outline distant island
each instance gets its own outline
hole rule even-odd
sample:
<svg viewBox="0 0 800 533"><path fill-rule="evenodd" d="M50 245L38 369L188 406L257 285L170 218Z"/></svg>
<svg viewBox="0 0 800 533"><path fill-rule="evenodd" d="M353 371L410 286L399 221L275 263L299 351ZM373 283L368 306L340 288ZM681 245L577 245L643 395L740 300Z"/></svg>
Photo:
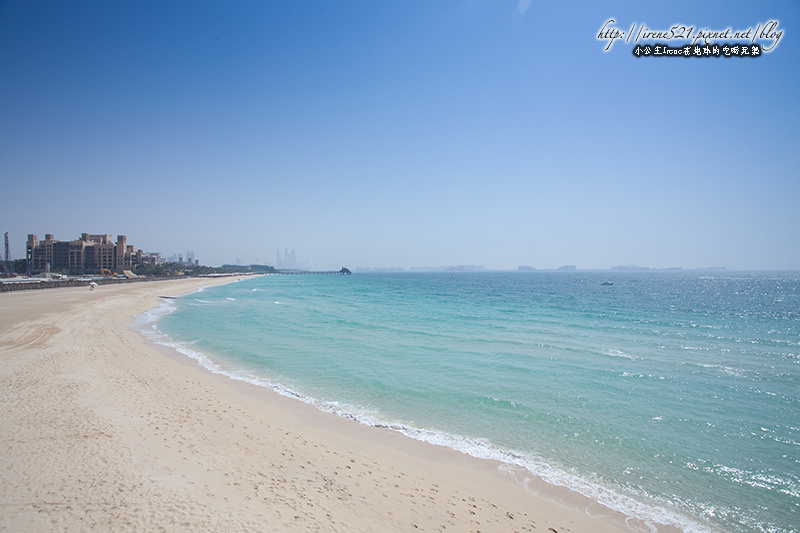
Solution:
<svg viewBox="0 0 800 533"><path fill-rule="evenodd" d="M679 271L684 269L681 267L656 268L636 266L637 265L620 265L618 266L613 266L608 270L621 271L648 271L652 270L663 271ZM727 270L727 267L718 266L716 267L707 267L688 269L691 270L707 270L712 271L723 270Z"/></svg>

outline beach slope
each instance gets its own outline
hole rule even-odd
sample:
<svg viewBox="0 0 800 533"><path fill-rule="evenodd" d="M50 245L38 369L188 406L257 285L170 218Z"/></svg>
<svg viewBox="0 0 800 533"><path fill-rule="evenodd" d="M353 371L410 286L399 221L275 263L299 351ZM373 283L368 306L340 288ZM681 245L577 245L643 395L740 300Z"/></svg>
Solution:
<svg viewBox="0 0 800 533"><path fill-rule="evenodd" d="M413 441L396 433L328 415L268 391L214 375L189 360L146 343L140 334L126 327L135 315L157 306L159 296L172 296L229 280L199 279L101 286L94 290L74 288L0 294L0 421L2 445L0 456L0 531L93 530L246 531L590 531L599 533L626 530L620 523L541 498L499 473L495 463L473 459L458 453Z"/></svg>

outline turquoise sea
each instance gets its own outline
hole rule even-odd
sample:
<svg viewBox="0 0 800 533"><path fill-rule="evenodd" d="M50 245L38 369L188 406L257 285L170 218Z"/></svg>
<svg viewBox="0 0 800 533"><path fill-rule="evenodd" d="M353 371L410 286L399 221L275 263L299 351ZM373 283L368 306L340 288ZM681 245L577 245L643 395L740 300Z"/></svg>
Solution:
<svg viewBox="0 0 800 533"><path fill-rule="evenodd" d="M355 274L351 276L275 275L252 278L186 295L138 318L138 327L157 342L174 346L212 370L268 387L322 409L481 457L494 458L557 485L563 485L611 507L644 520L672 524L685 531L780 532L800 531L800 273L687 272L579 272Z"/></svg>

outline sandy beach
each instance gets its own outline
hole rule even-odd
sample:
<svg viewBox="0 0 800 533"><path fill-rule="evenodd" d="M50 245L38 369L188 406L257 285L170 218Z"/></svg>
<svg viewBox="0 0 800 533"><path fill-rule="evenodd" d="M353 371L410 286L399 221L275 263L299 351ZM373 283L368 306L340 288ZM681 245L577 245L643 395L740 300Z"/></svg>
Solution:
<svg viewBox="0 0 800 533"><path fill-rule="evenodd" d="M128 326L134 316L156 306L160 296L172 296L231 279L195 279L105 286L92 291L82 287L0 294L0 359L2 450L0 457L0 531L40 531L465 531L610 532L642 529L600 507L565 496L563 506L556 490L542 497L489 461L482 461L442 448L417 442L396 433L328 415L269 391L214 375L176 353L150 345Z"/></svg>

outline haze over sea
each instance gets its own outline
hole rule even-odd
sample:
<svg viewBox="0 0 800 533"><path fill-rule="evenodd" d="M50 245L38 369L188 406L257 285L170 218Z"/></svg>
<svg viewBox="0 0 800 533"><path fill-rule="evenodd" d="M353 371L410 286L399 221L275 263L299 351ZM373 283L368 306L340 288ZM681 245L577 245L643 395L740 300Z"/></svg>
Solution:
<svg viewBox="0 0 800 533"><path fill-rule="evenodd" d="M610 507L646 520L671 524L687 531L796 532L800 523L800 273L687 272L580 272L358 274L351 276L276 275L253 278L184 296L138 318L136 325L157 342L172 345L214 371L272 388L323 409L370 424L390 427L412 437L507 463L503 468L522 481L533 476L568 487Z"/></svg>

